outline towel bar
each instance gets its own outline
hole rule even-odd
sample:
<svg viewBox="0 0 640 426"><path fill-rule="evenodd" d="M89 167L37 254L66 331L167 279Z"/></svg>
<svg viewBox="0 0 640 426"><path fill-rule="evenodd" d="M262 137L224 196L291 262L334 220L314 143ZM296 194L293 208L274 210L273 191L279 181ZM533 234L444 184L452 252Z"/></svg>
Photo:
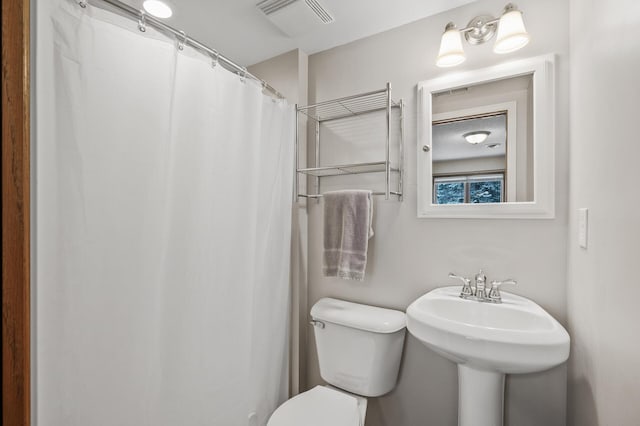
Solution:
<svg viewBox="0 0 640 426"><path fill-rule="evenodd" d="M298 197L310 198L312 199L317 198L321 198L324 196L321 194L298 194ZM403 195L399 192L395 191L390 191L390 195L401 196ZM377 192L372 192L372 195L386 195L386 193L381 191Z"/></svg>

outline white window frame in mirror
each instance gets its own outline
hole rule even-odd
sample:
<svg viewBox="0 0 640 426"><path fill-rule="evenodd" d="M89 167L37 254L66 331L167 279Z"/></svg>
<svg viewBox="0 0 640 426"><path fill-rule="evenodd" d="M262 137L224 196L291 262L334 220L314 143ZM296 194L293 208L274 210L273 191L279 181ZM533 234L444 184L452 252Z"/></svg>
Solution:
<svg viewBox="0 0 640 426"><path fill-rule="evenodd" d="M492 218L551 219L555 217L555 55L545 55L506 63L482 69L451 74L418 83L417 174L417 217L422 218ZM433 204L432 169L432 94L529 74L533 75L533 124L534 194L533 201L478 204Z"/></svg>

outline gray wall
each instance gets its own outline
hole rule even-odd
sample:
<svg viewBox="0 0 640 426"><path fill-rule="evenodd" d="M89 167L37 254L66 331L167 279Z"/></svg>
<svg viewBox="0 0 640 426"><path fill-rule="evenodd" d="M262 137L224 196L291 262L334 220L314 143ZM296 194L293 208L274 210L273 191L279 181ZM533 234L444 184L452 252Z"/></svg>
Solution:
<svg viewBox="0 0 640 426"><path fill-rule="evenodd" d="M640 422L640 308L640 286L637 282L640 234L638 190L640 175L637 162L640 152L638 133L640 49L640 40L634 34L640 26L640 4L635 0L571 0L571 186L569 252L568 316L573 354L570 360L569 424L577 426L637 426ZM589 246L586 250L579 247L577 241L577 208L589 208Z"/></svg>
<svg viewBox="0 0 640 426"><path fill-rule="evenodd" d="M512 277L518 279L520 286L513 291L536 301L563 323L566 319L566 254L568 179L568 21L568 0L524 0L517 3L523 11L532 40L526 48L514 54L503 56L492 54L492 45L466 46L467 62L454 70L475 69L514 59L549 53L558 53L556 185L556 220L510 220L416 219L416 83L453 71L436 68L434 64L442 31L449 20L464 26L474 15L499 13L506 3L502 0L483 0L309 57L309 102L325 100L384 87L387 81L391 81L394 97L406 100L406 196L403 202L375 199L375 234L370 244L366 280L360 283L322 277L322 205L309 202L309 306L323 296L327 296L404 310L417 297L438 286L454 284L447 279L447 272L452 271L470 276L483 266L490 279ZM456 425L457 395L457 377L455 365L439 356L408 335L398 387L391 394L369 401L367 426ZM509 378L507 382L507 424L520 426L565 425L566 370L563 366L548 372ZM309 339L308 356L308 386L321 383L313 339Z"/></svg>

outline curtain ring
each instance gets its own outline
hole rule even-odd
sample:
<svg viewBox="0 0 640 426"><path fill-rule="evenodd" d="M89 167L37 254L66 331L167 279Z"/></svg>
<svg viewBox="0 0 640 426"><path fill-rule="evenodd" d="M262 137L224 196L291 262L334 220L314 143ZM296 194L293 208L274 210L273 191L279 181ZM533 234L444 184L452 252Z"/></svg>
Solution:
<svg viewBox="0 0 640 426"><path fill-rule="evenodd" d="M215 51L214 50L214 54L212 56L212 67L214 68L218 65L219 59L219 52Z"/></svg>
<svg viewBox="0 0 640 426"><path fill-rule="evenodd" d="M85 0L80 0L77 2L80 7L82 8L86 8L87 6L87 1Z"/></svg>
<svg viewBox="0 0 640 426"><path fill-rule="evenodd" d="M141 10L140 13L140 17L138 21L138 27L139 31L144 32L146 32L146 17L145 12Z"/></svg>
<svg viewBox="0 0 640 426"><path fill-rule="evenodd" d="M181 36L182 34L182 39L179 39L178 42L178 49L182 51L185 47L187 43L187 36L185 32L186 31L180 31Z"/></svg>
<svg viewBox="0 0 640 426"><path fill-rule="evenodd" d="M240 80L243 84L246 80L247 73L247 69L246 67L242 67L240 75Z"/></svg>

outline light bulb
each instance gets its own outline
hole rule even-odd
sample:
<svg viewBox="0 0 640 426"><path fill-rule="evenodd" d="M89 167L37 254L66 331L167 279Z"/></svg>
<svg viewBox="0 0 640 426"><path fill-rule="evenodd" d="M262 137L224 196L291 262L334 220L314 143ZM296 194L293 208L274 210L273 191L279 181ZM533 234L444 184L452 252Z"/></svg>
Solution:
<svg viewBox="0 0 640 426"><path fill-rule="evenodd" d="M487 139L491 132L487 131L473 131L475 132L471 132L463 134L463 136L468 143L474 144L478 144L483 142Z"/></svg>
<svg viewBox="0 0 640 426"><path fill-rule="evenodd" d="M530 37L525 28L522 16L522 12L517 9L514 5L510 4L505 7L505 10L499 21L496 41L493 49L495 53L502 54L513 52L525 46L529 42Z"/></svg>
<svg viewBox="0 0 640 426"><path fill-rule="evenodd" d="M453 23L449 23L446 28L442 36L440 48L436 63L437 67L450 67L458 65L465 61L466 57L462 45L462 41L460 32Z"/></svg>
<svg viewBox="0 0 640 426"><path fill-rule="evenodd" d="M164 19L168 18L172 16L172 11L171 7L167 4L159 0L145 0L143 4L143 9L151 15L155 17Z"/></svg>

